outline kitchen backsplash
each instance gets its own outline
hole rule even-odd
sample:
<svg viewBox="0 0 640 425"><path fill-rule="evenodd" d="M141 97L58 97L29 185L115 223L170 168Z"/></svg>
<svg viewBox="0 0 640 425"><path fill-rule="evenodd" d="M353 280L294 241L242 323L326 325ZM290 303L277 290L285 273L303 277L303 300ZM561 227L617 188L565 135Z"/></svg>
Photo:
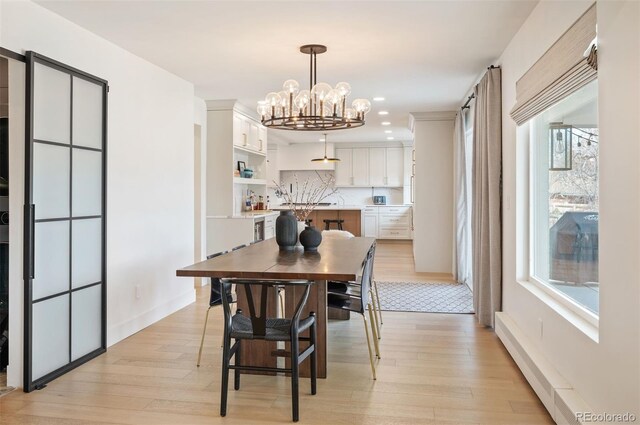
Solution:
<svg viewBox="0 0 640 425"><path fill-rule="evenodd" d="M340 187L337 193L327 198L324 202L335 203L341 205L364 205L373 204L372 195L382 195L387 197L387 204L403 204L403 188L350 188ZM288 187L293 183L295 191L295 175L296 175L301 186L308 178L312 180L317 178L317 172L323 177L326 175L332 175L334 172L322 171L281 171L281 182ZM282 204L283 200L276 197L274 188L268 188L267 193L269 196L272 205Z"/></svg>

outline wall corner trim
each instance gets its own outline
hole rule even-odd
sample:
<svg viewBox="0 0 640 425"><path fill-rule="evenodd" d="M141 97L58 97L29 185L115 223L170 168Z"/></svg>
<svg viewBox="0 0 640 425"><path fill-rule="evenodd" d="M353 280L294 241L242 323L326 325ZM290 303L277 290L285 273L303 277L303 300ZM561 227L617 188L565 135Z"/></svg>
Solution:
<svg viewBox="0 0 640 425"><path fill-rule="evenodd" d="M432 111L430 112L410 112L410 120L417 121L454 121L457 111Z"/></svg>

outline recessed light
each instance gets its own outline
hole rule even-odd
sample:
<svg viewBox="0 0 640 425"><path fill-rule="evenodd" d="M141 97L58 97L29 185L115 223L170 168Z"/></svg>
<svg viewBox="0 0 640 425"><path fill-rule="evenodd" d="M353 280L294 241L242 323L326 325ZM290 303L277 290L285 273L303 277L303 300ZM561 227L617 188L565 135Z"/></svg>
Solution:
<svg viewBox="0 0 640 425"><path fill-rule="evenodd" d="M392 130L385 130L384 132L387 134L391 134L392 132Z"/></svg>
<svg viewBox="0 0 640 425"><path fill-rule="evenodd" d="M391 123L387 121L384 121L380 123L382 124L380 125L387 126L391 125Z"/></svg>
<svg viewBox="0 0 640 425"><path fill-rule="evenodd" d="M381 115L387 115L390 113L387 111L379 111L378 114Z"/></svg>
<svg viewBox="0 0 640 425"><path fill-rule="evenodd" d="M386 99L383 97L374 97L373 100L377 102L383 101Z"/></svg>
<svg viewBox="0 0 640 425"><path fill-rule="evenodd" d="M320 138L319 140L320 142L324 142L325 140L325 138Z"/></svg>
<svg viewBox="0 0 640 425"><path fill-rule="evenodd" d="M394 140L394 137L392 136L388 137L387 136L387 140Z"/></svg>

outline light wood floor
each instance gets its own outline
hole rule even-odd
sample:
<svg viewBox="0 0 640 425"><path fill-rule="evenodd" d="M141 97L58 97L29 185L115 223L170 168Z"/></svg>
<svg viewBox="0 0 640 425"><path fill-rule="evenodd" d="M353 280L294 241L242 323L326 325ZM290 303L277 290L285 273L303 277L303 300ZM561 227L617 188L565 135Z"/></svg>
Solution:
<svg viewBox="0 0 640 425"><path fill-rule="evenodd" d="M374 266L374 273L377 280L384 281L423 282L447 282L454 283L452 275L447 273L432 273L416 272L413 259L413 246L411 241L378 241L376 251Z"/></svg>
<svg viewBox="0 0 640 425"><path fill-rule="evenodd" d="M311 397L307 380L302 380L300 423L313 424L553 424L551 419L493 332L477 325L472 315L460 315L385 312L381 345L382 359L378 366L378 381L371 380L362 322L359 317L329 324L329 378L318 382L318 395ZM197 302L109 348L108 352L51 383L45 389L28 394L16 391L0 398L0 424L217 424L290 423L289 378L244 375L241 390L229 392L229 410L226 418L219 417L221 315L219 309L212 310L201 368L195 366L203 319L208 299L207 286L198 291ZM376 267L378 279L405 280L411 269L406 253L412 248L404 245L405 255L393 259L390 253L403 250L395 245L380 244Z"/></svg>

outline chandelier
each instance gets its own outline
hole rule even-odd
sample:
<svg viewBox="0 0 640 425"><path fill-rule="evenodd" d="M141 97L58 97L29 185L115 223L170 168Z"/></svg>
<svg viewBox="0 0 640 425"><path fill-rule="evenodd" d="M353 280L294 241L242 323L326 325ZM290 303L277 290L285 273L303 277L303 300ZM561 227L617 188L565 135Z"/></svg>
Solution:
<svg viewBox="0 0 640 425"><path fill-rule="evenodd" d="M317 83L317 55L326 52L327 48L322 45L311 44L300 47L300 52L310 56L310 74L309 90L300 90L300 84L295 80L288 80L284 82L282 91L268 93L263 101L258 102L257 111L260 115L262 124L266 127L285 130L318 131L345 129L360 127L365 124L365 115L371 108L371 103L366 99L356 99L352 102L351 107L347 107L347 96L352 92L349 84L345 82L338 83L334 88L325 82Z"/></svg>

